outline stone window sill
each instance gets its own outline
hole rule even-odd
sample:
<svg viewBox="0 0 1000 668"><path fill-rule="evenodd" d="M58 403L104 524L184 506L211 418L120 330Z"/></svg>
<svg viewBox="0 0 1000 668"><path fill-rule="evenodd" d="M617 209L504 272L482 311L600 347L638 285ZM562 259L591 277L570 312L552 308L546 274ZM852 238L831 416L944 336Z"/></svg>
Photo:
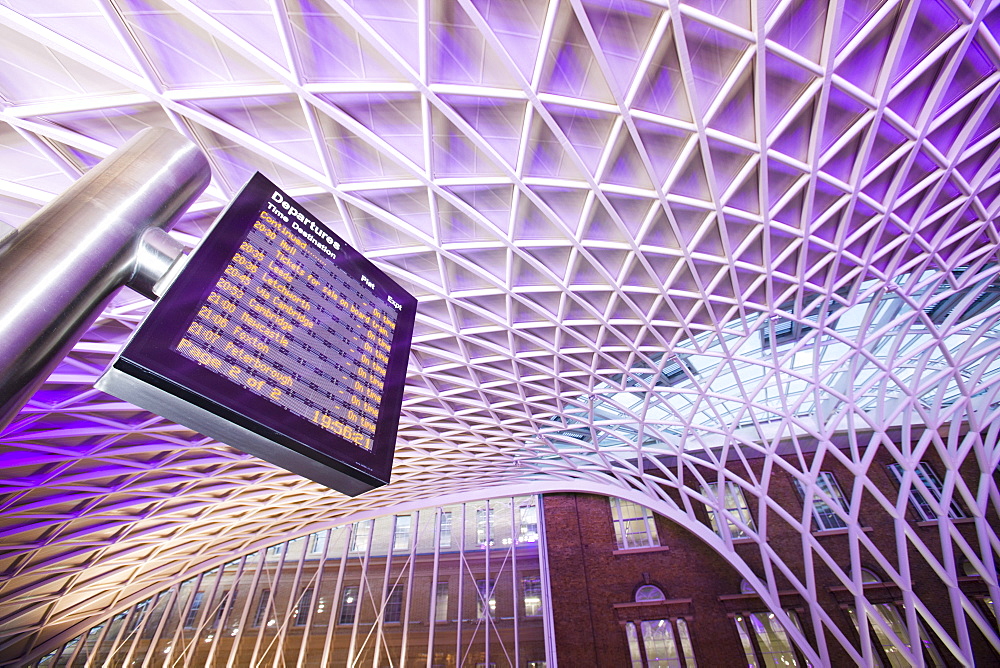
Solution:
<svg viewBox="0 0 1000 668"><path fill-rule="evenodd" d="M649 546L651 547L629 548L623 548L614 550L612 554L616 556L623 555L648 553L665 552L669 551L669 547L665 546Z"/></svg>
<svg viewBox="0 0 1000 668"><path fill-rule="evenodd" d="M917 525L921 527L937 526L941 520L936 519L932 520L917 521ZM975 522L974 518L968 517L963 518L954 518L949 520L954 524L966 524Z"/></svg>
<svg viewBox="0 0 1000 668"><path fill-rule="evenodd" d="M811 531L813 535L818 537L840 535L845 535L849 533L849 529L846 527L841 528L818 530ZM870 527L861 527L861 532L871 532L874 530Z"/></svg>

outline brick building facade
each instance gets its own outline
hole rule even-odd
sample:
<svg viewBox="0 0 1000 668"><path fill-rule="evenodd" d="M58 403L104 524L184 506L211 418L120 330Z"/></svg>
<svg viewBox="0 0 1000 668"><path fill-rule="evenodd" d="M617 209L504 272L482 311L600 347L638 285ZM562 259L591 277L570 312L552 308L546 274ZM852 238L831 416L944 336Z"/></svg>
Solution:
<svg viewBox="0 0 1000 668"><path fill-rule="evenodd" d="M753 591L727 559L683 526L651 513L656 539L641 538L641 546L622 546L622 519L616 516L616 500L593 494L547 494L544 503L556 647L560 665L609 667L631 665L694 665L689 659L682 664L684 633L689 635L689 649L699 666L746 666L752 654L760 665L807 665L807 654L788 640L782 649L783 631L760 596ZM901 621L906 619L905 593L874 555L885 555L894 565L897 537L894 522L867 491L860 494L862 547L869 541L875 550L862 549L856 557L861 566L864 597L888 628L898 631L901 644L912 646ZM813 607L778 570L773 572L782 608L791 616L811 645L826 641L832 665L853 665L857 662L835 637L815 638L812 615L825 613L833 620L847 642L860 649L856 598L828 564L812 564L821 594ZM907 526L933 553L930 560L911 551L909 579L913 590L952 638L955 624L948 588L934 571L931 561L945 559L937 538L941 522L926 518L912 492L906 511ZM803 532L769 511L766 549L772 550L795 577L805 577ZM844 523L818 503L810 532L843 571L850 574L852 559L847 527L820 525ZM996 619L989 591L973 564L953 554L962 577L955 584L993 625ZM767 471L770 499L794 517L805 517L804 500L791 475L777 468ZM875 665L910 665L882 627L870 618L867 632L872 634L873 655L864 660ZM921 652L926 665L957 665L938 634L921 620ZM900 493L888 459L875 457L865 474L867 484L893 499ZM731 525L734 552L763 580L767 580L760 546L752 537L737 538L738 528ZM957 622L969 625L976 665L998 665L1000 656L968 615ZM951 508L949 527L961 535L954 538L976 544L976 530L968 509L958 505ZM845 492L853 474L827 455L822 467ZM729 464L744 477L765 475L763 457ZM649 650L637 640L644 632L662 640L662 626L670 625L666 644ZM752 523L759 518L759 506L749 494L742 499ZM929 452L921 464L941 476L940 462ZM696 513L703 525L714 526L709 508L701 507ZM968 483L980 474L972 465L960 472ZM657 651L660 657L678 655L674 664L655 664ZM848 491L843 506L855 502Z"/></svg>

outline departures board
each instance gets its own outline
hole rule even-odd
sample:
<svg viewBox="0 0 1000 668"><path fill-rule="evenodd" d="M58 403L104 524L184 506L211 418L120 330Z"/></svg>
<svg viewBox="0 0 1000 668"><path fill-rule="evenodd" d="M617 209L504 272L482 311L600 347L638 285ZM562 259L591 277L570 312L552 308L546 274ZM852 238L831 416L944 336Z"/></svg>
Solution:
<svg viewBox="0 0 1000 668"><path fill-rule="evenodd" d="M229 205L101 379L96 387L232 446L352 496L389 481L416 306L414 298L275 185L257 173Z"/></svg>

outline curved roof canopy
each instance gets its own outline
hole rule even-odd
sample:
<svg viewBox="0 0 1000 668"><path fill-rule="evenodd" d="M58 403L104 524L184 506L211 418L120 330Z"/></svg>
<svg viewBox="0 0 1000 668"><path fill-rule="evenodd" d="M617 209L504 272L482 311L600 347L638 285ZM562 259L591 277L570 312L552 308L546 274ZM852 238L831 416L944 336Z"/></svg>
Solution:
<svg viewBox="0 0 1000 668"><path fill-rule="evenodd" d="M193 246L229 198L257 169L281 185L420 299L392 485L351 500L93 390L93 382L150 305L124 290L2 436L0 623L8 656L205 562L353 513L435 502L440 496L487 496L506 484L532 489L615 487L695 523L691 504L705 501L696 487L683 487L680 505L658 486L717 479L722 461L789 451L837 458L857 476L842 488L863 490L868 460L854 433L911 467L930 448L954 471L969 457L996 463L991 449L962 440L992 425L997 397L996 215L1000 190L1000 46L993 31L999 16L985 4L881 2L558 0L398 0L76 0L62 3L0 0L0 221L14 228L130 136L147 125L176 128L201 146L213 165L213 183L173 234ZM747 469L728 473L768 512L767 483ZM969 489L949 476L949 491L971 503L997 488ZM816 474L803 460L782 465L814 491ZM875 500L903 526L899 503L878 493Z"/></svg>

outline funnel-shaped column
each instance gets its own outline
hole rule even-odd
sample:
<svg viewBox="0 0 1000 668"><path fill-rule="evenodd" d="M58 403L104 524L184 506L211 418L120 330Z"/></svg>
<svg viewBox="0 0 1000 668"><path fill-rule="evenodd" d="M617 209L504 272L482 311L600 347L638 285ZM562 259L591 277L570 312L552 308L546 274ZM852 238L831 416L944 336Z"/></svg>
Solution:
<svg viewBox="0 0 1000 668"><path fill-rule="evenodd" d="M204 154L192 143L174 131L155 128L142 131L28 220L0 249L0 429L4 428L93 322L117 289L128 283L151 298L157 272L164 271L179 249L172 249L165 233L208 186L211 172Z"/></svg>

